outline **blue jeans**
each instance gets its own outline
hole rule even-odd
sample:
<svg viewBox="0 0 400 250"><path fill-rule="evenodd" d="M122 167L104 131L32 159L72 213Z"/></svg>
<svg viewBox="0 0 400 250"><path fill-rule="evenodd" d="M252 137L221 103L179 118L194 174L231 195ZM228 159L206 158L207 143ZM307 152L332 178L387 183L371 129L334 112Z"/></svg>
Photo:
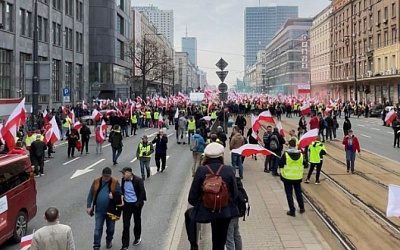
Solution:
<svg viewBox="0 0 400 250"><path fill-rule="evenodd" d="M242 179L243 177L243 166L242 162L241 155L236 153L231 153L231 159L232 165L234 168L236 173L236 169L237 167L239 171L239 175Z"/></svg>
<svg viewBox="0 0 400 250"><path fill-rule="evenodd" d="M270 170L272 173L273 174L277 174L277 172L279 164L279 158L276 156L272 155L271 162Z"/></svg>
<svg viewBox="0 0 400 250"><path fill-rule="evenodd" d="M147 176L148 177L150 177L150 158L146 159L140 159L140 163L141 173L142 179L145 179L145 172L144 172L146 168Z"/></svg>
<svg viewBox="0 0 400 250"><path fill-rule="evenodd" d="M113 163L116 163L118 159L122 152L122 148L116 148L112 147L112 153Z"/></svg>
<svg viewBox="0 0 400 250"><path fill-rule="evenodd" d="M96 212L95 215L95 222L94 237L94 241L93 245L94 247L98 247L100 248L103 231L104 221L106 224L106 241L110 243L113 239L114 232L115 228L115 222L108 218L107 214L103 213L100 213Z"/></svg>

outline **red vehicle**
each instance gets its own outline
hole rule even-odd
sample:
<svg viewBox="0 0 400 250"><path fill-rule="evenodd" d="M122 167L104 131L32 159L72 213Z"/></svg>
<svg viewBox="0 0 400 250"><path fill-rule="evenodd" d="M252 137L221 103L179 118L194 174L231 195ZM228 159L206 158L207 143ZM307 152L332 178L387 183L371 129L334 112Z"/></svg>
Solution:
<svg viewBox="0 0 400 250"><path fill-rule="evenodd" d="M20 242L21 238L27 234L28 222L37 214L36 196L37 192L35 179L34 179L32 166L28 156L14 154L16 155L0 155L0 245L11 238L16 242Z"/></svg>

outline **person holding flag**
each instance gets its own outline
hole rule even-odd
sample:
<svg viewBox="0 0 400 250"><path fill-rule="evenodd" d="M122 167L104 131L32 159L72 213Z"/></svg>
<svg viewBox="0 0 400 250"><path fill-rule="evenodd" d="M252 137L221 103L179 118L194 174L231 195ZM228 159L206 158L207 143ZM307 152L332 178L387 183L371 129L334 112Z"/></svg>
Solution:
<svg viewBox="0 0 400 250"><path fill-rule="evenodd" d="M96 139L96 154L101 154L102 152L102 144L104 143L106 130L107 129L107 125L103 120L101 125L96 127L95 133Z"/></svg>

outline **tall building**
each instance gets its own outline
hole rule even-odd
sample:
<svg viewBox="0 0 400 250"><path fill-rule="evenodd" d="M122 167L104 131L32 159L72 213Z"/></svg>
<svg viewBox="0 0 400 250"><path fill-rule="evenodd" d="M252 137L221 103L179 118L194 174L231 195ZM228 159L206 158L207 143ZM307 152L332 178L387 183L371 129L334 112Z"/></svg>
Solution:
<svg viewBox="0 0 400 250"><path fill-rule="evenodd" d="M255 63L256 61L257 52L262 49L271 41L275 34L286 21L289 18L298 18L298 6L275 6L273 7L246 7L244 15L244 39L245 63L244 67L245 69Z"/></svg>
<svg viewBox="0 0 400 250"><path fill-rule="evenodd" d="M329 6L323 10L314 18L312 26L310 32L310 49L311 83L311 96L318 98L325 101L325 103L329 103L329 99L333 98L332 91L328 86L331 78L330 53L331 24L330 19L332 12L331 6Z"/></svg>
<svg viewBox="0 0 400 250"><path fill-rule="evenodd" d="M89 78L90 96L104 99L108 98L112 99L117 98L127 98L130 94L129 78L131 74L132 65L129 58L126 54L128 50L130 41L133 39L132 30L132 22L130 16L131 7L130 0L108 0L104 1L94 0L89 0L90 19L89 24L89 34L90 52L89 59L90 63L89 68L90 74Z"/></svg>
<svg viewBox="0 0 400 250"><path fill-rule="evenodd" d="M182 37L182 51L188 53L190 62L194 65L197 66L197 39L194 37L189 37L185 36L187 37Z"/></svg>
<svg viewBox="0 0 400 250"><path fill-rule="evenodd" d="M159 32L165 36L172 46L174 45L174 15L173 10L160 10L158 7L150 5L152 6L143 6L133 7L137 10L146 14L150 21L154 24L158 31Z"/></svg>
<svg viewBox="0 0 400 250"><path fill-rule="evenodd" d="M256 80L260 79L261 83L257 82L257 86L262 84L269 94L273 94L296 95L300 93L300 90L305 90L304 86L308 86L308 91L310 84L309 45L309 32L312 25L313 18L295 18L293 19L288 19L266 47L263 53L260 52L259 59L262 65L262 69L256 71L261 73L261 79L257 75Z"/></svg>
<svg viewBox="0 0 400 250"><path fill-rule="evenodd" d="M88 35L89 6L87 1L81 0L67 0L65 1L38 1L38 32L39 46L38 53L40 61L44 61L48 68L42 71L40 85L48 91L41 91L39 98L40 109L48 108L56 108L64 104L72 104L87 98L88 62L89 48ZM26 97L28 103L32 101L31 95L28 90L32 87L30 78L25 80L25 70L32 59L33 50L34 12L34 1L8 0L1 0L0 5L0 98ZM69 97L64 99L63 89L68 89Z"/></svg>

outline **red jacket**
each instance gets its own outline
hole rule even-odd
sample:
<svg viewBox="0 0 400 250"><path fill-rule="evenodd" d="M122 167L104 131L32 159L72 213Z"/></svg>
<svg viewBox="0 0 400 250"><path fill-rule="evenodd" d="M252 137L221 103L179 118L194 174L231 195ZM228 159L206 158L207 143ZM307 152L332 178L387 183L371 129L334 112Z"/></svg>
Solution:
<svg viewBox="0 0 400 250"><path fill-rule="evenodd" d="M313 116L315 117L312 117L309 123L310 125L310 130L314 129L319 128L319 121L317 116Z"/></svg>
<svg viewBox="0 0 400 250"><path fill-rule="evenodd" d="M360 146L359 141L357 137L353 135L352 138L353 139L352 146L352 151L354 152L358 151L360 154ZM348 143L349 137L348 135L344 137L342 144L345 145L345 150L346 150Z"/></svg>

